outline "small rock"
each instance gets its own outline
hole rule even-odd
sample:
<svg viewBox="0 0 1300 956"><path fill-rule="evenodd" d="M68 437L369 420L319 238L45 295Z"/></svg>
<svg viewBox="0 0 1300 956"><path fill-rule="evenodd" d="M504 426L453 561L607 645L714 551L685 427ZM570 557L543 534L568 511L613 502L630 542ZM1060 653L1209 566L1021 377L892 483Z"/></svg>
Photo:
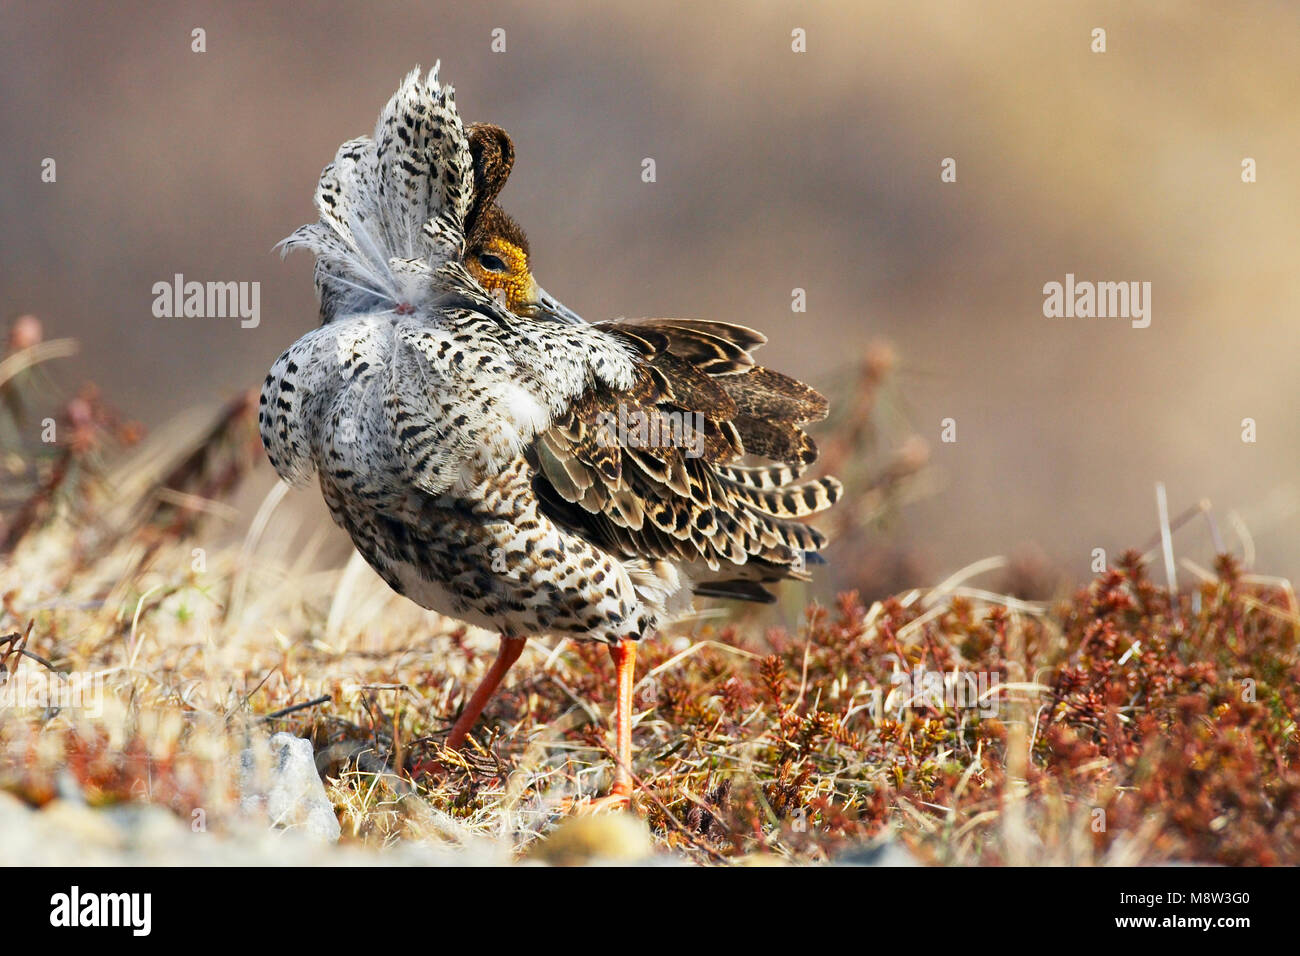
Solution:
<svg viewBox="0 0 1300 956"><path fill-rule="evenodd" d="M751 867L783 867L789 865L788 861L773 853L762 851L747 853L733 861L733 865Z"/></svg>
<svg viewBox="0 0 1300 956"><path fill-rule="evenodd" d="M125 845L125 836L115 822L106 815L91 809L83 803L60 799L55 799L46 804L39 812L39 824L43 829L56 831L67 836L73 841L88 848L107 849L119 849Z"/></svg>
<svg viewBox="0 0 1300 956"><path fill-rule="evenodd" d="M269 739L272 764L268 780L263 772L264 766L257 753L251 748L241 752L240 803L245 812L266 813L272 827L299 827L321 841L335 842L340 838L341 829L316 767L311 742L281 731Z"/></svg>
<svg viewBox="0 0 1300 956"><path fill-rule="evenodd" d="M146 853L156 848L178 846L193 839L192 832L174 813L160 806L138 803L134 804L123 804L96 811L111 822L123 836L125 849Z"/></svg>
<svg viewBox="0 0 1300 956"><path fill-rule="evenodd" d="M887 838L871 843L853 847L837 855L832 862L836 865L847 866L895 867L908 867L923 865L906 847L896 840Z"/></svg>
<svg viewBox="0 0 1300 956"><path fill-rule="evenodd" d="M563 821L548 835L530 849L526 857L533 861L559 866L570 866L594 863L617 864L644 862L653 855L653 846L646 822L631 813L602 813L588 816L574 816Z"/></svg>

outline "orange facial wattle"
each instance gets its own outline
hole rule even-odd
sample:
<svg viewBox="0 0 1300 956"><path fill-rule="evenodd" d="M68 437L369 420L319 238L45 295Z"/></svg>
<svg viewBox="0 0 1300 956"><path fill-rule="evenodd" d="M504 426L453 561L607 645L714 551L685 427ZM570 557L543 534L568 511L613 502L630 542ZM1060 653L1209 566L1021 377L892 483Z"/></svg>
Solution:
<svg viewBox="0 0 1300 956"><path fill-rule="evenodd" d="M467 262L467 268L479 284L492 295L498 298L509 311L519 313L526 310L535 303L537 295L537 285L530 272L527 254L517 245L501 237L493 237L483 247L481 252L498 257L505 265L506 271L500 272L484 268L477 255L471 255Z"/></svg>

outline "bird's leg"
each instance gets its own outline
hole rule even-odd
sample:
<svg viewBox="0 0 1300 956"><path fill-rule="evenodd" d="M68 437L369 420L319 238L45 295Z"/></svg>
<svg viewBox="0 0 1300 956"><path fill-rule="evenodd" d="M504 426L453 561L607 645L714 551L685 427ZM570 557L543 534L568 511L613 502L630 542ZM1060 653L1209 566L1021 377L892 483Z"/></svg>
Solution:
<svg viewBox="0 0 1300 956"><path fill-rule="evenodd" d="M614 782L610 796L620 796L626 801L632 793L631 763L632 759L632 707L637 643L633 640L625 639L609 646L609 652L615 666L617 683L615 726L617 763Z"/></svg>
<svg viewBox="0 0 1300 956"><path fill-rule="evenodd" d="M498 688L505 675L520 656L526 644L526 639L509 637L502 635L498 654L493 664L478 686L453 726L444 746L451 750L459 750L464 744L471 729Z"/></svg>
<svg viewBox="0 0 1300 956"><path fill-rule="evenodd" d="M583 802L566 801L564 805L567 810L585 814L606 810L626 810L631 802L633 783L631 771L632 751L632 709L637 641L625 639L609 645L609 652L615 666L617 687L614 726L616 742L616 765L613 785L607 795Z"/></svg>
<svg viewBox="0 0 1300 956"><path fill-rule="evenodd" d="M464 744L470 731L485 707L496 691L507 672L520 656L526 644L526 638L512 638L502 635L498 654L493 664L478 686L453 726L445 744L448 750L459 750ZM445 769L439 761L421 761L412 767L411 774L413 778L428 772L437 772Z"/></svg>

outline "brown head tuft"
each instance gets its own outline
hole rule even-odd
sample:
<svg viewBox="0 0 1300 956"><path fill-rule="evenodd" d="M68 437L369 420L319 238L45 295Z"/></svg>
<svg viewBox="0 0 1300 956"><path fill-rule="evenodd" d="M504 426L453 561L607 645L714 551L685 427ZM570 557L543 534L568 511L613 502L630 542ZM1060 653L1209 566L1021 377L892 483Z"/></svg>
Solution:
<svg viewBox="0 0 1300 956"><path fill-rule="evenodd" d="M525 256L531 255L527 237L521 226L497 204L493 203L483 211L474 224L472 231L469 235L468 247L471 254L485 247L492 238L502 239L519 248Z"/></svg>
<svg viewBox="0 0 1300 956"><path fill-rule="evenodd" d="M468 235L485 227L483 220L496 206L496 200L509 177L514 163L515 153L513 143L507 132L500 127L489 124L473 124L469 130L469 142L474 171L474 199L466 221L466 231Z"/></svg>

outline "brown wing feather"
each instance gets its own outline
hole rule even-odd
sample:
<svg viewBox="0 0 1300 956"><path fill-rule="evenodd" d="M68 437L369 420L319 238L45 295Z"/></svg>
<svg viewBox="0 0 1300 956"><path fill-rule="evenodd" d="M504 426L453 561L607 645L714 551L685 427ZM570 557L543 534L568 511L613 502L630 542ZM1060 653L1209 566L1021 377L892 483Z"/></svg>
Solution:
<svg viewBox="0 0 1300 956"><path fill-rule="evenodd" d="M639 356L637 381L624 392L593 386L533 444L530 453L539 500L550 516L616 553L707 565L717 576L700 584L698 592L757 600L764 592L759 583L804 576L803 564L826 543L822 534L798 520L830 507L839 496L840 484L830 477L795 484L798 474L816 458L816 447L800 426L826 416L826 402L816 391L794 379L755 365L749 351L766 341L758 332L727 323L673 319L600 325ZM739 464L743 456L757 454L784 464L756 467Z"/></svg>

